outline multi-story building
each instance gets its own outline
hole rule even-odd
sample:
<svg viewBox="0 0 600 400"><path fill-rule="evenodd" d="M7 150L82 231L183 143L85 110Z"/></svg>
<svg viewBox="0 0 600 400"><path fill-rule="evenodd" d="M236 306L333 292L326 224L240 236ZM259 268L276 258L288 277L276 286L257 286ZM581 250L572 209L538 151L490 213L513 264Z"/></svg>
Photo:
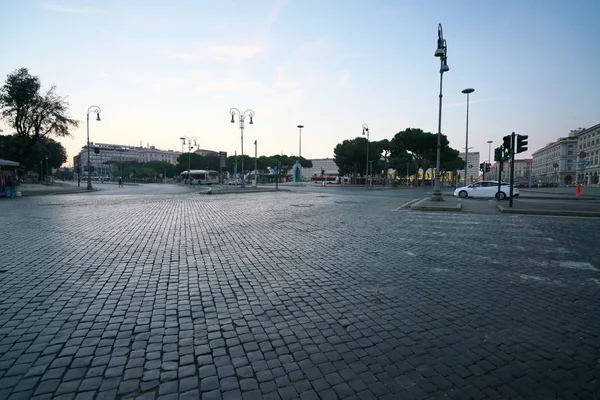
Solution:
<svg viewBox="0 0 600 400"><path fill-rule="evenodd" d="M532 167L533 159L516 159L515 162L515 168L514 181L518 183L522 183L529 182L531 178L532 172ZM495 163L485 175L486 180L498 180L498 173L499 163ZM509 162L504 162L501 177L501 181L509 182L510 178L510 166Z"/></svg>
<svg viewBox="0 0 600 400"><path fill-rule="evenodd" d="M469 152L467 155L467 161L468 165L467 172L467 184L478 181L480 171L479 167L480 163L480 152ZM465 182L464 175L465 173L463 168L457 172L460 174L460 182ZM458 155L464 161L465 159L465 153L463 152Z"/></svg>
<svg viewBox="0 0 600 400"><path fill-rule="evenodd" d="M89 156L90 164L92 168L92 175L100 177L110 177L121 162L141 162L162 161L176 164L180 152L169 150L160 150L152 146L146 148L142 147L112 144L96 143L90 142ZM73 158L75 166L78 162L81 169L81 174L87 176L88 154L87 145L82 147L80 153Z"/></svg>
<svg viewBox="0 0 600 400"><path fill-rule="evenodd" d="M532 170L532 180L536 182L554 183L561 184L571 184L576 178L575 174L578 143L578 137L583 130L572 130L568 137L564 137L550 143L533 153Z"/></svg>
<svg viewBox="0 0 600 400"><path fill-rule="evenodd" d="M156 149L155 146L150 146L146 148L138 148L138 162L148 162L157 161L168 162L174 165L177 163L177 159L180 153L172 150L164 150Z"/></svg>
<svg viewBox="0 0 600 400"><path fill-rule="evenodd" d="M578 141L577 146L576 176L577 182L593 186L599 185L600 167L600 123L590 128L579 130L577 134Z"/></svg>

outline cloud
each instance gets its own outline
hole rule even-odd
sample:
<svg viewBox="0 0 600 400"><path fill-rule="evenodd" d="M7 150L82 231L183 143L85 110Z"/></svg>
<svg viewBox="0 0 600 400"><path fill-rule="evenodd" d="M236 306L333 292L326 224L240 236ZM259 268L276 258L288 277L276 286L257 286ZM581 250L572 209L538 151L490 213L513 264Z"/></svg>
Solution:
<svg viewBox="0 0 600 400"><path fill-rule="evenodd" d="M266 52L267 48L266 44L255 43L238 45L232 44L203 43L191 46L189 49L181 49L169 47L162 50L162 55L169 58L189 61L232 62L242 62L256 58Z"/></svg>
<svg viewBox="0 0 600 400"><path fill-rule="evenodd" d="M61 4L54 2L49 2L47 1L42 3L42 7L47 10L58 12L67 13L73 13L96 14L101 14L105 12L100 9L94 8L74 6L70 6Z"/></svg>
<svg viewBox="0 0 600 400"><path fill-rule="evenodd" d="M293 89L299 87L299 82L289 79L289 75L284 66L279 66L277 69L277 75L275 84L276 88L281 89Z"/></svg>
<svg viewBox="0 0 600 400"><path fill-rule="evenodd" d="M225 80L221 81L209 82L200 86L200 90L204 92L223 92L238 91L251 88L255 88L261 86L260 82L250 81Z"/></svg>
<svg viewBox="0 0 600 400"><path fill-rule="evenodd" d="M466 107L466 97L464 101L445 104L444 103L443 108L465 107ZM470 100L469 103L470 105L487 102L495 100L499 98L500 97L492 97L488 98L484 98L482 99Z"/></svg>
<svg viewBox="0 0 600 400"><path fill-rule="evenodd" d="M338 79L338 86L343 89L345 89L349 87L350 77L351 79L351 74L349 71L345 70L343 71L342 71Z"/></svg>

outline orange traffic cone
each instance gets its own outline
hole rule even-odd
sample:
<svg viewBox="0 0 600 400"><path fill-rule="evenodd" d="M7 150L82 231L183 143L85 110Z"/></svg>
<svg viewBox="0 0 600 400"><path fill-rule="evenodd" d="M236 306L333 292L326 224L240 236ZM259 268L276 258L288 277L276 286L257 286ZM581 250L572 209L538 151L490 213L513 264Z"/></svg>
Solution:
<svg viewBox="0 0 600 400"><path fill-rule="evenodd" d="M576 188L576 196L581 196L582 186L581 184L578 184Z"/></svg>

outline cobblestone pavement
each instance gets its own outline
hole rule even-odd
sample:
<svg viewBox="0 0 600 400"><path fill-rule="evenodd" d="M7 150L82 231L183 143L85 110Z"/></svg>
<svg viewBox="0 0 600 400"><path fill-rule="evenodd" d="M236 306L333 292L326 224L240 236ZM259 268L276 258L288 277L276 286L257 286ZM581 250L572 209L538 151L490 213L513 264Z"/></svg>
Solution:
<svg viewBox="0 0 600 400"><path fill-rule="evenodd" d="M0 264L0 399L90 398L193 399L308 399L541 398L596 398L600 397L600 231L597 219L417 212L397 209L405 199L379 197L291 192L229 196L172 195L168 196L110 196L93 194L26 198L0 203Z"/></svg>

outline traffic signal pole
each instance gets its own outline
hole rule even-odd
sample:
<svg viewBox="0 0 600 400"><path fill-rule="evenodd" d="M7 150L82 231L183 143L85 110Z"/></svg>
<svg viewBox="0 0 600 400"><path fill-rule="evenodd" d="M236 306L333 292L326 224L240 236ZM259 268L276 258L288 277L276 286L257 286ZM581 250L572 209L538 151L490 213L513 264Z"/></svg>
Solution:
<svg viewBox="0 0 600 400"><path fill-rule="evenodd" d="M512 132L511 136L510 161L511 159L510 168L510 190L509 207L512 208L513 206L513 193L514 177L515 159L514 161L516 142L515 136L516 138L515 132Z"/></svg>
<svg viewBox="0 0 600 400"><path fill-rule="evenodd" d="M503 156L501 156L499 161L498 178L498 187L496 199L500 200L501 186L501 180L503 168Z"/></svg>

